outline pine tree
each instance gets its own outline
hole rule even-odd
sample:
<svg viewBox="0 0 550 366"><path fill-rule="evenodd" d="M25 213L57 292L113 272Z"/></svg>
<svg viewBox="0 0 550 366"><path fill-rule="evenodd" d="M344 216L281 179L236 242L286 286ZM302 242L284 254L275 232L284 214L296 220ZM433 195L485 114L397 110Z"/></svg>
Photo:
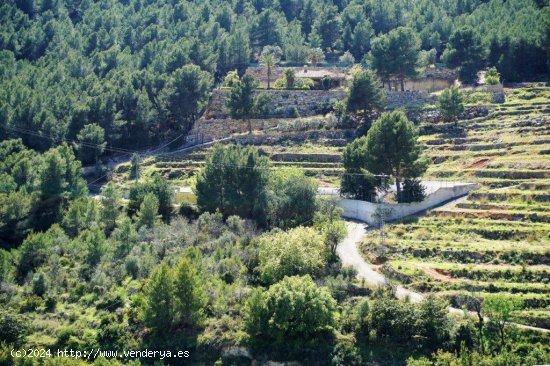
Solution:
<svg viewBox="0 0 550 366"><path fill-rule="evenodd" d="M230 112L232 118L247 120L248 126L248 130L251 135L252 131L252 126L250 118L252 117L254 104L254 90L257 85L257 81L250 75L246 74L242 78L235 86L231 88L229 95L226 101L226 105Z"/></svg>
<svg viewBox="0 0 550 366"><path fill-rule="evenodd" d="M116 222L120 214L120 195L117 189L113 183L109 182L108 184L102 187L100 195L101 195L101 203L102 207L101 212L101 219L106 233L109 233L115 228Z"/></svg>
<svg viewBox="0 0 550 366"><path fill-rule="evenodd" d="M158 214L159 206L159 202L156 196L152 193L146 193L140 207L137 218L137 223L138 227L144 226L148 228L153 228L160 217Z"/></svg>
<svg viewBox="0 0 550 366"><path fill-rule="evenodd" d="M354 74L349 90L347 100L347 110L350 112L359 112L365 115L369 112L382 109L384 105L384 93L376 77L372 71L368 70L364 70Z"/></svg>
<svg viewBox="0 0 550 366"><path fill-rule="evenodd" d="M418 141L418 132L413 123L409 121L403 112L391 112L383 114L373 124L369 130L366 139L366 167L369 172L376 174L383 174L390 175L395 178L398 201L402 195L402 183L405 178L415 178L420 176L426 171L428 163L427 159L422 153L422 146Z"/></svg>
<svg viewBox="0 0 550 366"><path fill-rule="evenodd" d="M455 127L458 120L459 115L464 111L463 95L458 88L453 86L451 88L444 90L438 100L438 108L442 116L445 121L455 121Z"/></svg>
<svg viewBox="0 0 550 366"><path fill-rule="evenodd" d="M77 135L78 145L78 151L80 159L85 163L97 163L104 151L106 146L104 129L95 123L93 124L89 124L83 127Z"/></svg>
<svg viewBox="0 0 550 366"><path fill-rule="evenodd" d="M206 295L204 290L203 283L195 266L187 257L182 257L175 268L174 284L175 304L175 309L176 315L180 322L185 325L192 325L201 320L203 313L203 309L206 303Z"/></svg>
<svg viewBox="0 0 550 366"><path fill-rule="evenodd" d="M144 300L142 309L144 322L146 326L152 329L155 335L159 336L169 336L169 332L172 328L175 317L175 308L174 293L175 289L174 282L174 275L168 264L164 263L156 267L146 284L144 288Z"/></svg>

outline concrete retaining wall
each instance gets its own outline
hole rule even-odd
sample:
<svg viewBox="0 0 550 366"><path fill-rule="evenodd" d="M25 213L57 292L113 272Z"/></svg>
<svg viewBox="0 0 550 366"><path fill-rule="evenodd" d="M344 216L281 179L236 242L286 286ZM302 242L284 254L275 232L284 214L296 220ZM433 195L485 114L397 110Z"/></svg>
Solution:
<svg viewBox="0 0 550 366"><path fill-rule="evenodd" d="M424 201L412 203L388 204L380 205L380 204L357 200L347 199L340 199L339 206L344 210L343 217L354 219L365 222L372 225L378 225L379 221L377 211L379 207L383 207L385 211L385 217L387 221L391 221L398 220L403 218L435 207L450 200L463 196L472 190L478 188L478 185L474 183L467 183L463 184L458 184L451 187L442 187L427 196Z"/></svg>

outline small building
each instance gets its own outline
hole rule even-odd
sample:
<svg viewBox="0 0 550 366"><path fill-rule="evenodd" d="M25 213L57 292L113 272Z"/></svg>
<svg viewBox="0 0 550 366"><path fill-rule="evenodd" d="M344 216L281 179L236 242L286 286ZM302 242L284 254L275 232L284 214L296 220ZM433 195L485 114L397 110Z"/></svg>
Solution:
<svg viewBox="0 0 550 366"><path fill-rule="evenodd" d="M309 69L306 64L302 69L297 70L295 76L298 80L300 78L304 79L307 78L313 80L314 84L313 89L332 89L341 87L346 85L347 75L344 71L344 69L330 68L319 68ZM324 84L328 82L328 86Z"/></svg>

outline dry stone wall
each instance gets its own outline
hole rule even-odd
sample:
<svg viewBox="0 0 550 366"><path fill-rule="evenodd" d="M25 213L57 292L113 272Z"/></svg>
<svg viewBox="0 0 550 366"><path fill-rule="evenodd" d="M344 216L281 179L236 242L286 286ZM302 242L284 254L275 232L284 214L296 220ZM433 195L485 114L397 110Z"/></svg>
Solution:
<svg viewBox="0 0 550 366"><path fill-rule="evenodd" d="M293 112L294 107L300 116L309 116L327 113L330 109L332 102L345 98L345 92L341 90L331 90L327 91L321 90L258 90L255 94L264 93L268 95L270 101L268 107L270 114L275 117L294 117ZM221 88L213 91L210 101L204 116L205 119L220 119L229 118L229 112L225 105L225 101L229 91Z"/></svg>
<svg viewBox="0 0 550 366"><path fill-rule="evenodd" d="M299 115L304 117L309 116L328 113L334 101L345 99L346 93L342 90L259 90L255 93L264 93L268 95L270 99L268 107L270 114L274 117L294 117L293 110L295 108ZM401 107L412 106L435 102L436 98L428 93L420 91L387 91L387 96L386 101L388 109L393 109ZM225 105L225 101L229 91L225 89L217 89L213 91L210 102L204 115L204 119L222 119L229 118L229 112Z"/></svg>
<svg viewBox="0 0 550 366"><path fill-rule="evenodd" d="M418 106L418 105L435 103L436 97L423 91L412 90L410 91L386 91L386 107L389 109L394 109L403 107L407 107Z"/></svg>
<svg viewBox="0 0 550 366"><path fill-rule="evenodd" d="M192 130L190 131L189 136L200 135L205 140L215 140L230 136L231 134L244 133L248 131L248 125L246 121L242 120L236 120L228 118L226 119L204 119L202 118L196 122ZM279 121L278 119L253 119L251 122L253 130L267 130L276 127Z"/></svg>

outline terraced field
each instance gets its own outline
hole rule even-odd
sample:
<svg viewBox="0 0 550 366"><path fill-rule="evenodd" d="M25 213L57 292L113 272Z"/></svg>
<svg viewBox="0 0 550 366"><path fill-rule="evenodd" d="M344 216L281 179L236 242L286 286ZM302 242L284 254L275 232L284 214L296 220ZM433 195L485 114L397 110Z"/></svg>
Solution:
<svg viewBox="0 0 550 366"><path fill-rule="evenodd" d="M482 297L495 293L523 300L523 310L515 313L515 321L550 329L550 87L538 87L510 92L510 102L497 106L489 116L468 121L460 121L457 129L447 125L423 126L425 132L421 138L428 147L427 152L434 162L427 173L430 178L479 182L481 187L461 200L431 211L427 216L387 225L385 246L381 248L378 230L370 231L362 244L362 250L367 259L379 265L380 271L413 289L424 292L436 292L448 298L454 306L461 307L464 295ZM532 100L519 100L516 95L528 95Z"/></svg>

